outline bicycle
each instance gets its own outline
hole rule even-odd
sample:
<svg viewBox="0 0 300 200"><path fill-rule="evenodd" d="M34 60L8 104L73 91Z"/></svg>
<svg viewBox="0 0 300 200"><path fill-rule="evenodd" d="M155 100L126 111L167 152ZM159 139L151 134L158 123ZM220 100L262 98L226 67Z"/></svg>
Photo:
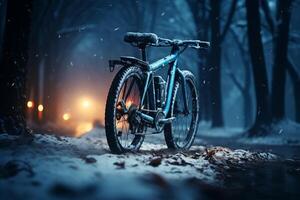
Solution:
<svg viewBox="0 0 300 200"><path fill-rule="evenodd" d="M211 43L198 40L174 40L162 38L152 33L143 33L127 32L123 40L140 49L142 59L128 56L121 56L119 60L109 60L109 66L111 73L118 66L121 68L114 78L111 85L106 102L105 117L105 126L107 142L111 151L118 154L130 151L137 151L141 146L147 133L147 128L154 130L149 134L164 133L165 140L168 148L173 149L189 149L193 143L197 131L199 118L199 100L194 75L189 71L180 69L177 65L179 55L189 47L196 49L204 48L208 49ZM146 53L146 46L161 47L171 47L171 53L165 57L158 60L150 64L147 60ZM166 82L161 76L155 74L157 71L165 66L169 66L168 73Z"/></svg>

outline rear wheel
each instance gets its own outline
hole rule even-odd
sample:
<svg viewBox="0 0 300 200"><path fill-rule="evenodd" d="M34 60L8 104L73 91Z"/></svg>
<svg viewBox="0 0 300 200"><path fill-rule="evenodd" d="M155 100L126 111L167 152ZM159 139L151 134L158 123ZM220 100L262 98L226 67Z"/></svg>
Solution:
<svg viewBox="0 0 300 200"><path fill-rule="evenodd" d="M142 93L142 71L137 67L130 67L126 68L124 67L118 72L113 81L110 89L108 95L106 104L105 117L105 127L107 140L110 150L114 153L121 153L129 151L135 151L139 149L144 139L144 135L140 134L144 129L133 119L134 113L139 107L140 102ZM139 134L135 134L138 132L139 130Z"/></svg>
<svg viewBox="0 0 300 200"><path fill-rule="evenodd" d="M172 123L166 124L164 128L164 133L167 146L172 149L189 149L193 143L197 130L199 118L199 110L198 95L194 76L191 72L187 71L183 71L184 76L186 81L186 88L188 108L188 112L184 112L184 106L182 88L183 85L182 82L184 80L176 79L175 86L173 93L171 108L169 113L169 117L175 117Z"/></svg>

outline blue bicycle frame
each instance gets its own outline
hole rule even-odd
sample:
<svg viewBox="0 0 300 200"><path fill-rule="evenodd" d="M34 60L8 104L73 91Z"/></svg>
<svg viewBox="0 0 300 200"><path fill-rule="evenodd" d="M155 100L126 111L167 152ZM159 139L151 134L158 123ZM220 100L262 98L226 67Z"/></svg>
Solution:
<svg viewBox="0 0 300 200"><path fill-rule="evenodd" d="M187 96L186 91L186 83L185 78L182 72L177 65L179 56L189 45L180 46L173 44L172 47L170 55L169 55L150 64L147 63L146 54L146 45L142 46L138 46L142 53L142 60L138 59L134 57L121 57L121 60L110 60L109 62L110 70L113 72L115 65L128 66L139 66L143 71L146 77L142 96L139 107L139 110L135 111L141 116L141 118L145 121L152 124L154 123L156 114L161 111L165 117L168 116L170 109L172 101L172 96L174 88L175 81L176 75L181 80L183 96L184 109L183 113L187 114L189 113L188 108ZM167 84L167 93L165 104L159 111L156 106L156 102L154 86L153 75L156 71L168 65L169 66ZM143 107L147 93L148 95L148 101L149 105L148 110L144 110ZM160 121L168 122L172 118L166 118Z"/></svg>
<svg viewBox="0 0 300 200"><path fill-rule="evenodd" d="M176 74L178 74L184 81L182 81L183 83L184 106L186 112L188 107L186 97L186 91L185 82L184 77L181 71L177 66L178 60L179 55L186 49L186 47L180 50L180 48L176 46L175 45L172 49L171 54L163 58L158 60L151 64L149 64L149 66L145 71L146 75L146 79L142 97L139 108L140 107L141 109L143 105L145 100L146 93L148 92L150 100L149 106L150 110L156 110L155 99L155 95L153 81L153 73L158 70L166 66L167 65L169 65L168 75L167 88L167 92L166 101L164 107L163 106L162 111L166 117L170 109L172 100L172 96L174 88ZM149 122L153 122L154 120L153 116L140 112L139 111L140 116L145 120ZM146 59L144 55L144 51L143 54L143 60L145 61Z"/></svg>

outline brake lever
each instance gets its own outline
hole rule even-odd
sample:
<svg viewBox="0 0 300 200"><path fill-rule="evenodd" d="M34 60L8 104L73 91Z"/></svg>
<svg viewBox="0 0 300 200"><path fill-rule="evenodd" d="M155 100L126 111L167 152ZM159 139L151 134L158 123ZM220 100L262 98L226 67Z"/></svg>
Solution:
<svg viewBox="0 0 300 200"><path fill-rule="evenodd" d="M188 45L189 48L197 49L201 49L200 45Z"/></svg>
<svg viewBox="0 0 300 200"><path fill-rule="evenodd" d="M201 45L198 45L194 46L196 45L193 45L189 46L190 48L197 49L197 50L200 49L209 49L210 46L204 47L199 46Z"/></svg>

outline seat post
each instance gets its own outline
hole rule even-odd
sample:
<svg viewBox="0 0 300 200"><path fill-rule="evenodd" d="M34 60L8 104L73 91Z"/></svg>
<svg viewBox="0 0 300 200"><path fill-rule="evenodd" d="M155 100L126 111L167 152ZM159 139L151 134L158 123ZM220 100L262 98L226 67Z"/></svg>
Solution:
<svg viewBox="0 0 300 200"><path fill-rule="evenodd" d="M147 60L146 49L146 45L141 45L139 48L141 52L142 58L142 60L146 62Z"/></svg>

